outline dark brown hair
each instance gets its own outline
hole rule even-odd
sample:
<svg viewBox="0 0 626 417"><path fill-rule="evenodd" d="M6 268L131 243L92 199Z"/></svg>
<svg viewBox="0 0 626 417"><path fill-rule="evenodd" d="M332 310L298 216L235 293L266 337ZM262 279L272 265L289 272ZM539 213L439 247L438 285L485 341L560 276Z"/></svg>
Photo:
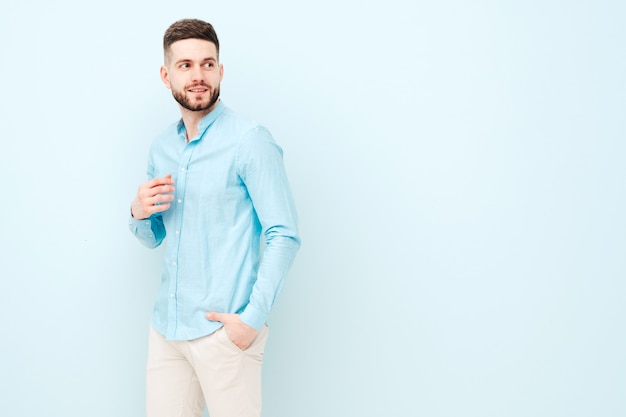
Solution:
<svg viewBox="0 0 626 417"><path fill-rule="evenodd" d="M200 39L212 42L216 47L218 59L219 57L219 41L216 33L213 27L210 23L197 19L183 19L175 22L166 30L163 39L163 47L166 62L170 53L170 46L177 41L187 39Z"/></svg>

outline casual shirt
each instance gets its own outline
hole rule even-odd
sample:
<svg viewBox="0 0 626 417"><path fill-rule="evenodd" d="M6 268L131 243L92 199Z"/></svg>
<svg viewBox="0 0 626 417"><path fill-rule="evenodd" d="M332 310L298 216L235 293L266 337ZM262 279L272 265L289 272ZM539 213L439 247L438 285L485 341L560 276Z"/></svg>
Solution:
<svg viewBox="0 0 626 417"><path fill-rule="evenodd" d="M143 220L129 219L129 229L147 247L154 248L166 241L160 287L153 312L152 325L169 340L189 340L210 334L223 325L205 318L205 312L239 313L243 322L259 330L263 326L281 288L286 274L300 245L297 227L297 215L284 167L282 152L267 129L235 113L219 102L216 108L201 120L198 126L199 133L187 143L186 130L182 120L172 125L154 141L149 153L147 174L150 179L172 174L175 189L174 198L169 209ZM262 249L261 235L266 245Z"/></svg>

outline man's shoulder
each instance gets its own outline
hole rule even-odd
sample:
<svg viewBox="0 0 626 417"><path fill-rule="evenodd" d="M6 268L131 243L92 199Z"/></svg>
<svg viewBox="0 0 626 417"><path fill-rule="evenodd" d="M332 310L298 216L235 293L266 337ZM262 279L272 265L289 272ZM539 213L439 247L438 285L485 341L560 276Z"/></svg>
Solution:
<svg viewBox="0 0 626 417"><path fill-rule="evenodd" d="M161 131L155 138L155 140L157 140L169 138L173 136L177 136L179 133L182 126L182 119L178 119L177 121L173 122L167 126L163 129Z"/></svg>
<svg viewBox="0 0 626 417"><path fill-rule="evenodd" d="M227 129L238 136L242 136L255 129L264 128L259 122L249 117L243 115L227 107L226 107L218 120L222 129Z"/></svg>
<svg viewBox="0 0 626 417"><path fill-rule="evenodd" d="M174 122L169 125L154 136L150 145L150 153L155 154L153 153L171 152L176 147L177 141L173 140L179 135L181 120Z"/></svg>
<svg viewBox="0 0 626 417"><path fill-rule="evenodd" d="M180 120L175 121L160 130L153 139L153 143L157 143L163 141L171 141L171 138L179 135L182 123L182 119L178 119Z"/></svg>

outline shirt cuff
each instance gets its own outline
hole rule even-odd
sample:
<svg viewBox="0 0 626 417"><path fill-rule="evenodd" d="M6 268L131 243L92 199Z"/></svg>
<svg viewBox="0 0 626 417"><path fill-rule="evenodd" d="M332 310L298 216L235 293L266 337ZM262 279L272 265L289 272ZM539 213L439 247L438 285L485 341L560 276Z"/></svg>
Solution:
<svg viewBox="0 0 626 417"><path fill-rule="evenodd" d="M151 223L150 218L143 219L139 220L134 218L131 213L131 215L129 215L129 226L132 225L136 225L134 226L141 227L142 225L145 227L150 227Z"/></svg>
<svg viewBox="0 0 626 417"><path fill-rule="evenodd" d="M129 216L128 226L132 233L138 236L143 237L149 237L153 236L151 219L150 218L138 220L131 216Z"/></svg>
<svg viewBox="0 0 626 417"><path fill-rule="evenodd" d="M261 311L257 309L250 305L248 305L245 309L240 316L241 321L259 331L265 324L268 314Z"/></svg>

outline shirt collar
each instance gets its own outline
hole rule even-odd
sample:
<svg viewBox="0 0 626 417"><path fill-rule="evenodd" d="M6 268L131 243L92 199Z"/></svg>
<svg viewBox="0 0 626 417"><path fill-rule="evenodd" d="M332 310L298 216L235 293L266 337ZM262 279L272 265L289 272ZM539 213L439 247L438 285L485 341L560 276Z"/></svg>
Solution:
<svg viewBox="0 0 626 417"><path fill-rule="evenodd" d="M221 99L220 100L216 107L199 122L198 127L198 139L196 140L201 140L208 127L223 113L226 108ZM186 137L186 130L182 118L178 121L177 130L179 135Z"/></svg>

